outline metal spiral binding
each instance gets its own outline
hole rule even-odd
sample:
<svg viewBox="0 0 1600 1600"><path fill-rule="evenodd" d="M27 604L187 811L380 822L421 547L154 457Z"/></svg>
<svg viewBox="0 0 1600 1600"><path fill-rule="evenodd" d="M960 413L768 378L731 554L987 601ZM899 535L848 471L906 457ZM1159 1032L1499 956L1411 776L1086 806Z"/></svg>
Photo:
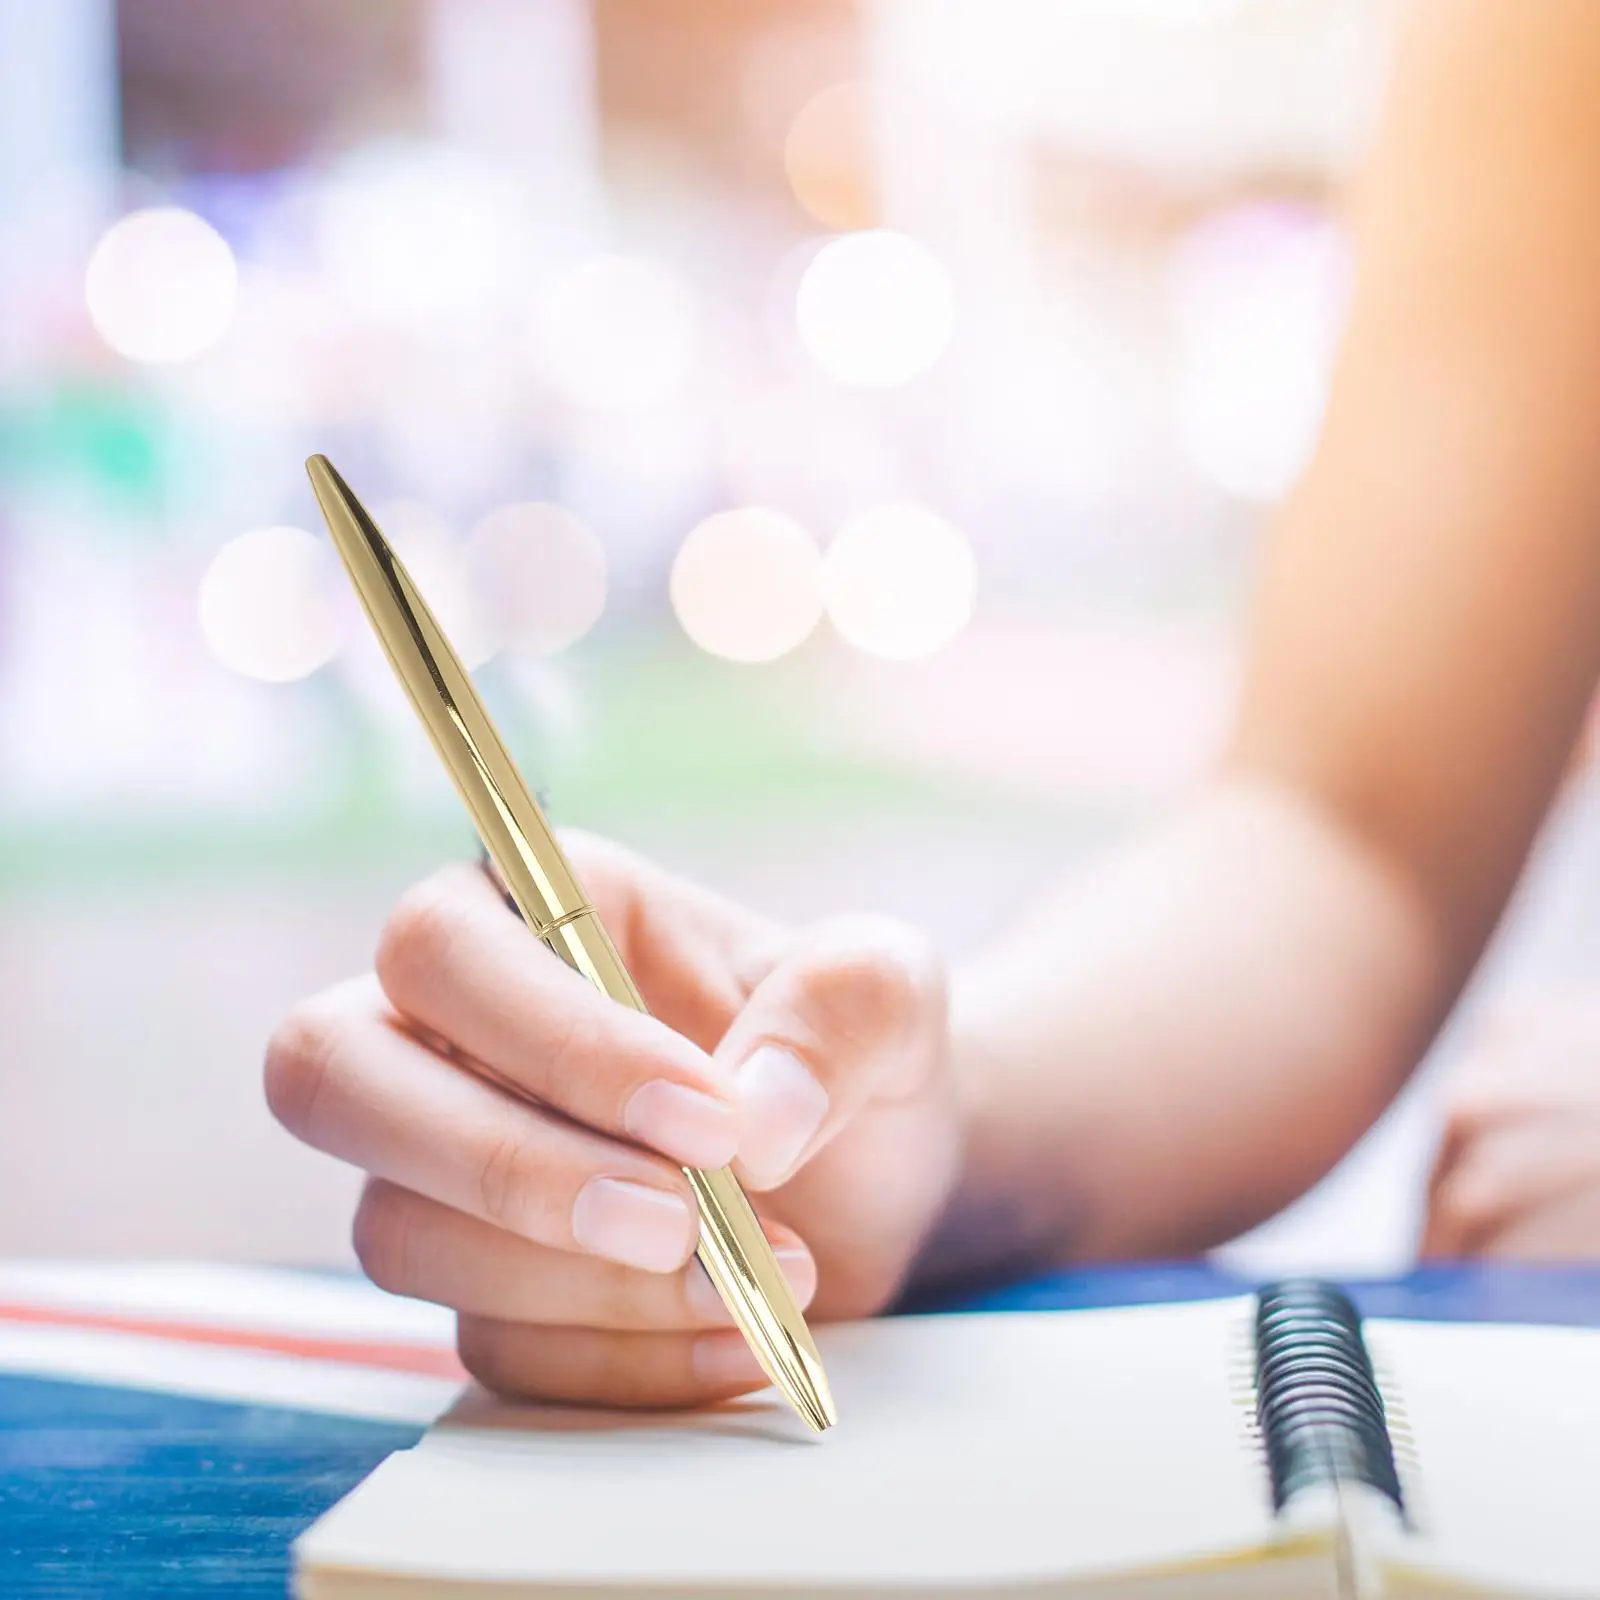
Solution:
<svg viewBox="0 0 1600 1600"><path fill-rule="evenodd" d="M1257 1417L1266 1450L1275 1510L1280 1512L1299 1491L1315 1486L1363 1483L1388 1499L1403 1518L1406 1510L1383 1398L1362 1333L1360 1314L1347 1295L1332 1284L1302 1279L1269 1285L1258 1293L1255 1326Z"/></svg>

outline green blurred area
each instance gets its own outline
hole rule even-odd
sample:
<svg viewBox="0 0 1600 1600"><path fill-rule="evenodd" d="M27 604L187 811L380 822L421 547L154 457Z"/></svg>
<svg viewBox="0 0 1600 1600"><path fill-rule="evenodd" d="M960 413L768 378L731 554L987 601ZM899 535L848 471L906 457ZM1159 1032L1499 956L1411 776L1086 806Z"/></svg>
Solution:
<svg viewBox="0 0 1600 1600"><path fill-rule="evenodd" d="M92 487L110 509L126 514L148 513L160 505L170 473L171 420L158 402L131 385L116 385L101 381L66 381L40 390L0 396L0 484L18 485L58 483Z"/></svg>
<svg viewBox="0 0 1600 1600"><path fill-rule="evenodd" d="M910 769L835 738L801 661L756 668L721 663L665 636L590 654L581 672L582 732L579 738L553 737L490 666L479 674L486 700L532 786L545 792L552 820L628 837L638 832L754 835L845 828L869 818L878 827L899 818L1056 829L1073 820L1052 807L997 793L981 784ZM167 887L292 875L357 879L469 851L474 843L464 812L402 798L396 780L396 739L425 740L421 727L381 728L342 703L341 771L330 774L323 799L277 816L100 810L26 820L0 809L0 898L60 889L102 890L157 884ZM332 687L314 680L270 692L307 695Z"/></svg>

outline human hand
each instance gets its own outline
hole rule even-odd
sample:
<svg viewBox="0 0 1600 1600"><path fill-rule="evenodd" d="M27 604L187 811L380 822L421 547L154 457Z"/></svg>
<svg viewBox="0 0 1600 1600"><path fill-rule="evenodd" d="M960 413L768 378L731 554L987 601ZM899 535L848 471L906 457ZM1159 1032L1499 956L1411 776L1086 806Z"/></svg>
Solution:
<svg viewBox="0 0 1600 1600"><path fill-rule="evenodd" d="M353 1226L358 1259L381 1288L455 1307L462 1361L489 1388L532 1397L637 1405L697 1403L759 1387L765 1380L693 1254L699 1225L682 1164L715 1168L734 1161L796 1295L814 1319L872 1315L891 1301L953 1185L959 1154L957 1114L948 1071L943 974L920 935L884 919L844 918L797 932L740 908L587 835L562 842L654 1016L645 1017L601 995L538 942L477 868L452 865L407 893L384 927L373 975L336 987L294 1009L272 1037L264 1068L269 1105L291 1133L370 1174Z"/></svg>
<svg viewBox="0 0 1600 1600"><path fill-rule="evenodd" d="M1423 1254L1435 1256L1478 1255L1530 1259L1569 1260L1600 1257L1600 996L1568 996L1506 1010L1486 1027L1448 1092L1443 1136L1430 1181Z"/></svg>

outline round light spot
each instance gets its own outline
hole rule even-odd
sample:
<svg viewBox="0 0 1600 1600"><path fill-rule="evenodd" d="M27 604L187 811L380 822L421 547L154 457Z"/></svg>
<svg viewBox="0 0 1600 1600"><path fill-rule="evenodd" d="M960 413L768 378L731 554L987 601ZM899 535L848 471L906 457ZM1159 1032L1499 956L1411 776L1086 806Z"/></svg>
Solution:
<svg viewBox="0 0 1600 1600"><path fill-rule="evenodd" d="M610 411L643 410L669 399L685 383L695 359L698 332L694 304L686 288L667 268L650 260L615 255L590 258L555 282L536 305L533 330L536 357L558 395L574 404Z"/></svg>
<svg viewBox="0 0 1600 1600"><path fill-rule="evenodd" d="M461 151L419 142L396 141L360 148L332 171L319 196L315 219L317 249L334 291L352 310L375 321L424 325L443 319L480 318L513 299L520 287L529 257L526 201L511 178Z"/></svg>
<svg viewBox="0 0 1600 1600"><path fill-rule="evenodd" d="M890 659L910 659L930 655L958 636L973 614L976 586L976 563L969 543L958 529L926 508L908 502L877 507L848 519L826 550L820 577L828 617L845 639L866 653Z"/></svg>
<svg viewBox="0 0 1600 1600"><path fill-rule="evenodd" d="M814 539L792 519L772 510L750 506L709 516L688 534L675 560L670 579L671 604L690 639L711 654L741 663L773 660L795 648L812 632L822 612L818 584L820 553Z"/></svg>
<svg viewBox="0 0 1600 1600"><path fill-rule="evenodd" d="M179 207L160 207L131 212L107 229L90 256L85 277L85 293L91 321L109 346L132 361L173 364L194 358L217 343L229 329L235 313L238 284L237 266L227 242L203 219Z"/></svg>
<svg viewBox="0 0 1600 1600"><path fill-rule="evenodd" d="M862 83L844 82L822 90L804 104L791 126L784 147L785 172L798 203L822 226L840 231L867 228L877 219L872 171L870 105Z"/></svg>
<svg viewBox="0 0 1600 1600"><path fill-rule="evenodd" d="M284 682L303 678L328 661L338 646L338 628L332 599L333 567L331 552L309 532L293 526L270 526L244 533L223 546L213 558L200 583L198 601L200 628L211 650L224 664L244 676L270 682Z"/></svg>
<svg viewBox="0 0 1600 1600"><path fill-rule="evenodd" d="M904 383L927 371L948 348L954 328L954 292L945 268L922 246L904 235L888 230L868 230L833 239L817 251L801 279L794 309L800 338L810 355L825 372L843 383L866 388L885 388Z"/></svg>
<svg viewBox="0 0 1600 1600"><path fill-rule="evenodd" d="M467 550L487 609L492 612L496 631L505 644L550 655L570 646L592 628L605 608L607 567L604 549L595 533L576 514L552 504L531 502L504 506L486 516L474 529Z"/></svg>

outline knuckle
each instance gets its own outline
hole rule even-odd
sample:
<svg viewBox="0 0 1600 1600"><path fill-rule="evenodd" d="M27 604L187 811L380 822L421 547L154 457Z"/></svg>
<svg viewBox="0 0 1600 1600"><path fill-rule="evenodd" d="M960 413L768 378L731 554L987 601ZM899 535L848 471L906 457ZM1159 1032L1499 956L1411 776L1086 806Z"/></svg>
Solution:
<svg viewBox="0 0 1600 1600"><path fill-rule="evenodd" d="M504 1325L485 1318L463 1315L457 1318L457 1354L463 1366L472 1378L485 1388L497 1394L512 1396L528 1393L526 1387L516 1381L514 1366L508 1358Z"/></svg>
<svg viewBox="0 0 1600 1600"><path fill-rule="evenodd" d="M1429 1230L1452 1240L1457 1239L1463 1230L1463 1222L1450 1185L1446 1184L1437 1191L1430 1202L1428 1222Z"/></svg>
<svg viewBox="0 0 1600 1600"><path fill-rule="evenodd" d="M610 1330L642 1330L657 1325L651 1314L652 1304L658 1291L652 1275L622 1266L605 1263L596 1283L592 1319L596 1328Z"/></svg>
<svg viewBox="0 0 1600 1600"><path fill-rule="evenodd" d="M352 1223L352 1245L363 1272L378 1287L394 1293L402 1293L416 1284L414 1233L403 1191L376 1179L365 1186Z"/></svg>
<svg viewBox="0 0 1600 1600"><path fill-rule="evenodd" d="M586 1083L593 1076L597 1065L606 1062L608 1054L600 1038L600 1021L587 1004L550 1009L546 1014L543 1041L544 1071L546 1082L557 1085ZM586 1003L591 997L585 992L579 998Z"/></svg>
<svg viewBox="0 0 1600 1600"><path fill-rule="evenodd" d="M406 890L392 911L380 936L375 965L382 988L398 1003L402 995L414 993L422 981L446 961L459 935L461 910L451 874L438 874Z"/></svg>
<svg viewBox="0 0 1600 1600"><path fill-rule="evenodd" d="M491 1223L513 1232L521 1232L527 1209L532 1163L528 1142L520 1133L509 1130L490 1139L480 1157L477 1173L477 1195L482 1216Z"/></svg>
<svg viewBox="0 0 1600 1600"><path fill-rule="evenodd" d="M1482 1227L1497 1217L1504 1208L1504 1196L1499 1185L1482 1174L1466 1170L1452 1175L1442 1186L1436 1201L1436 1209L1440 1216L1460 1232L1466 1233Z"/></svg>
<svg viewBox="0 0 1600 1600"><path fill-rule="evenodd" d="M1502 1096L1497 1093L1498 1085L1484 1081L1477 1074L1465 1074L1450 1090L1442 1108L1444 1126L1458 1135L1470 1134L1499 1119Z"/></svg>
<svg viewBox="0 0 1600 1600"><path fill-rule="evenodd" d="M264 1090L270 1111L287 1130L303 1139L309 1139L315 1127L316 1110L323 1091L347 1045L345 1023L331 1011L314 1003L295 1008L276 1028L268 1041L263 1070Z"/></svg>
<svg viewBox="0 0 1600 1600"><path fill-rule="evenodd" d="M942 992L938 965L929 943L913 930L886 919L862 918L836 928L824 951L819 949L803 976L810 1004L822 1028L832 1036L866 1043L900 1034L916 1023L931 999Z"/></svg>

